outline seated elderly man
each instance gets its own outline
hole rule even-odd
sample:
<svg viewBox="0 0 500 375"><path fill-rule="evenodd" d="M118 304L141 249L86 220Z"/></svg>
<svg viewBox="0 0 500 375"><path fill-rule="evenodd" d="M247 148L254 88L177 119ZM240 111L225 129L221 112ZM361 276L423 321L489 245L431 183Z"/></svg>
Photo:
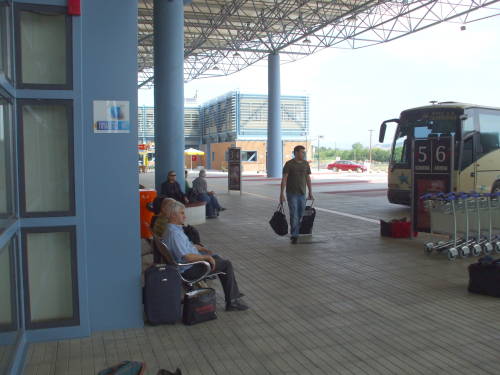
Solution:
<svg viewBox="0 0 500 375"><path fill-rule="evenodd" d="M163 203L160 217L155 225L155 232L158 236L162 232L161 236L167 246L178 263L200 261L206 261L210 263L212 268L212 272L225 272L218 275L224 291L226 304L226 311L241 311L249 309L240 298L244 295L240 293L236 280L232 264L229 260L224 259L200 245L193 245L184 232L182 227L186 218L184 205L177 201L170 200ZM185 278L194 279L200 275L204 269L203 265L199 264L191 266L185 266L180 270Z"/></svg>
<svg viewBox="0 0 500 375"><path fill-rule="evenodd" d="M224 211L226 208L221 207L213 191L208 191L207 183L205 178L206 176L206 171L202 169L199 173L199 177L193 180L192 186L192 190L195 195L199 201L206 201L206 214L207 218L216 218L219 214L220 211Z"/></svg>

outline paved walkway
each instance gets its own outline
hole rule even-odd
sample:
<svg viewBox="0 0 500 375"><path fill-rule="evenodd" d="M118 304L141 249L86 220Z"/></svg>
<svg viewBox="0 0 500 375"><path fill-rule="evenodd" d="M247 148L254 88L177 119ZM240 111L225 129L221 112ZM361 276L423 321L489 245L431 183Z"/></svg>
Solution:
<svg viewBox="0 0 500 375"><path fill-rule="evenodd" d="M251 309L245 312L225 312L219 282L213 283L218 292L218 320L189 327L181 324L93 334L91 338L30 345L26 374L94 374L100 369L122 360L140 360L148 362L148 374L155 374L158 368L174 369L180 367L184 375L263 374L500 374L500 303L498 299L469 294L467 290L467 267L475 258L450 262L442 255L424 256L420 241L386 239L379 236L378 217L398 217L408 214L407 209L388 205L385 196L341 191L381 189L382 182L315 185L318 211L312 243L291 245L288 239L274 235L267 222L272 214L278 192L277 181L245 182L245 194L224 194L225 180L210 179L209 183L219 192L219 199L228 210L218 218L199 226L204 244L233 261L240 286Z"/></svg>

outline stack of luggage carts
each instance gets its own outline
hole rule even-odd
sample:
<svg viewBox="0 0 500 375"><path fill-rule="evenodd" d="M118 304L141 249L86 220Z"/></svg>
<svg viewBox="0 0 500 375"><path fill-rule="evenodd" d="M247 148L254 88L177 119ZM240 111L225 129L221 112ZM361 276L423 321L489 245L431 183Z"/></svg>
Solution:
<svg viewBox="0 0 500 375"><path fill-rule="evenodd" d="M460 193L429 193L419 197L424 201L424 205L430 214L430 231L434 238L436 234L447 235L449 239L431 241L425 244L424 249L426 254L437 253L445 253L450 260L472 256L488 255L495 251L500 254L500 193L478 193L474 192L468 193L458 192Z"/></svg>

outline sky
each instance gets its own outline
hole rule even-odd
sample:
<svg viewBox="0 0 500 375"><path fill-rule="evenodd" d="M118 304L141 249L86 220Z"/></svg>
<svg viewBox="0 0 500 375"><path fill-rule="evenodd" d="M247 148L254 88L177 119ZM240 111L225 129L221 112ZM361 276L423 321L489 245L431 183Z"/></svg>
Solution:
<svg viewBox="0 0 500 375"><path fill-rule="evenodd" d="M406 109L427 104L431 101L455 101L500 107L500 16L468 24L463 32L458 23L444 23L390 42L356 50L329 48L295 62L281 65L281 95L308 95L310 99L310 135L315 136L322 135L321 145L349 149L357 141L368 147L370 140L369 129L373 129L373 144L378 143L378 132L381 122L387 119L399 117L400 112ZM198 94L199 104L237 88L243 93L267 94L267 62L263 61L231 76L195 80L185 84L185 97L192 97ZM139 105L153 105L153 90L139 90ZM387 130L386 143L392 135L393 129Z"/></svg>

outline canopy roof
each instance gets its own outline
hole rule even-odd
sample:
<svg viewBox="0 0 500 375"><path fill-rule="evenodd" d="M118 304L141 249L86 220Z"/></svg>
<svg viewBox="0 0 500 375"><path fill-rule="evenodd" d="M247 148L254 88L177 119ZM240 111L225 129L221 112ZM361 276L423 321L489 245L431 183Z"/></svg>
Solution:
<svg viewBox="0 0 500 375"><path fill-rule="evenodd" d="M280 52L282 62L292 61L328 47L359 48L393 40L446 21L452 21L463 25L500 14L500 0L398 0L394 1L374 0L193 0L190 4L184 6L185 60L184 68L186 81L207 77L227 75L237 72L267 57L269 53ZM139 72L139 87L153 84L154 79L153 64L153 0L139 0L138 66Z"/></svg>

